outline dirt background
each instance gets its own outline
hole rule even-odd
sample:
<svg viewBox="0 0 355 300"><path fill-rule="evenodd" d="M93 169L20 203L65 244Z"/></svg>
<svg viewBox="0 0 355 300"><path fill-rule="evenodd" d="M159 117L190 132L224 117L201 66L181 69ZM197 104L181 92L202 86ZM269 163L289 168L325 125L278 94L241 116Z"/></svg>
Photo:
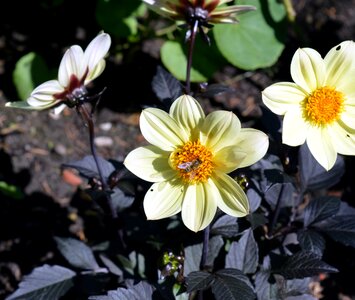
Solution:
<svg viewBox="0 0 355 300"><path fill-rule="evenodd" d="M62 5L56 6L54 1L27 1L13 0L0 9L0 180L20 187L26 196L25 201L5 198L0 198L0 299L15 289L22 275L27 274L36 266L53 262L58 263L61 259L51 238L54 233L70 232L82 238L86 238L81 217L77 215L77 209L71 200L80 186L85 186L85 182L79 183L62 174L61 164L80 159L90 153L87 131L76 112L68 109L59 117L55 117L46 112L27 112L4 108L5 102L19 99L12 81L12 72L18 59L30 51L39 52L53 69L58 67L64 50L70 45L77 44L85 47L101 29L95 20L95 1L64 1ZM271 68L246 73L230 65L221 66L220 71L215 74L209 83L227 83L232 87L232 91L212 99L201 99L206 112L221 108L235 111L244 122L252 124L262 113L260 91L273 82L290 79L289 64L294 51L300 46L314 47L324 56L331 47L344 40L355 39L355 0L293 0L297 16L297 29L290 26L286 47L277 64ZM151 89L151 81L160 62L159 53L160 39L153 37L142 41L123 51L123 61L112 55L108 57L106 70L92 88L107 87L95 116L98 153L103 157L122 161L127 153L145 142L139 131L138 120L140 111L147 106L161 104ZM342 273L331 277L323 294L323 299L355 299L355 293L351 281L355 270L354 251L345 247L340 249L344 257L341 263ZM112 49L117 49L122 41L113 39ZM303 32L303 41L299 41L298 30ZM348 186L353 186L354 177L350 177Z"/></svg>

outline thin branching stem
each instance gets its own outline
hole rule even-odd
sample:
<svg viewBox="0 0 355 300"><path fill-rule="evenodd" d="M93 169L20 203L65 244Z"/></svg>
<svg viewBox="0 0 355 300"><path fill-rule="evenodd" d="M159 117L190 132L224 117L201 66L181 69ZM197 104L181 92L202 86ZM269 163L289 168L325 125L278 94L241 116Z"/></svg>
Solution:
<svg viewBox="0 0 355 300"><path fill-rule="evenodd" d="M201 259L200 268L201 269L203 270L206 266L207 259L208 253L209 240L210 232L210 225L208 225L204 230L204 238L203 242L202 255Z"/></svg>
<svg viewBox="0 0 355 300"><path fill-rule="evenodd" d="M281 209L282 200L284 188L284 184L282 184L281 187L280 192L278 196L277 202L274 213L272 219L272 220L269 227L269 234L268 232L269 237L272 237L274 228L277 222Z"/></svg>
<svg viewBox="0 0 355 300"><path fill-rule="evenodd" d="M193 24L191 29L191 33L189 41L188 57L186 73L186 86L185 91L187 95L189 95L191 91L191 72L193 55L194 47L197 33L198 29L198 24L199 24L198 20L195 20Z"/></svg>
<svg viewBox="0 0 355 300"><path fill-rule="evenodd" d="M208 225L204 230L204 235L202 251L202 255L200 264L200 268L201 270L205 270L207 266L206 267L208 252L209 245L210 229L210 225ZM203 300L203 291L200 291L199 294L199 300Z"/></svg>
<svg viewBox="0 0 355 300"><path fill-rule="evenodd" d="M89 138L90 148L97 167L97 168L102 185L103 190L104 190L110 211L113 219L117 219L117 213L112 204L112 200L109 192L109 188L105 179L103 175L103 172L100 164L98 160L98 157L96 149L94 142L95 137L94 126L94 122L92 116L92 115L88 110L85 104L85 103L82 104L77 106L77 109L80 114L87 125L89 133Z"/></svg>

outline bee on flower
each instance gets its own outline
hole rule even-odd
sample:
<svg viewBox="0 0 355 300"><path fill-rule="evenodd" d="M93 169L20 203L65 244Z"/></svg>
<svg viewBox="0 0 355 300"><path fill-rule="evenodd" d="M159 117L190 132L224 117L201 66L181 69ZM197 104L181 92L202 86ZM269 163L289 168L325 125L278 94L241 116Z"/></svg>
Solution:
<svg viewBox="0 0 355 300"><path fill-rule="evenodd" d="M242 217L249 213L248 199L241 186L227 174L239 168L246 167L256 162L264 156L268 148L268 137L262 132L255 129L242 128L239 119L232 112L222 111L215 111L206 116L198 102L190 96L184 94L172 104L169 114L162 110L155 108L148 108L143 111L140 117L140 126L142 134L151 145L140 147L129 153L125 159L124 164L132 173L145 180L154 183L145 195L143 206L147 217L150 220L166 218L181 212L183 222L191 230L196 232L203 229L209 225L213 219L218 207L227 214L237 217Z"/></svg>
<svg viewBox="0 0 355 300"><path fill-rule="evenodd" d="M313 156L326 170L330 170L335 164L337 153L345 155L355 155L355 86L354 82L355 76L355 43L351 41L345 41L331 49L323 59L316 50L309 48L298 49L291 60L291 76L294 82L282 82L271 85L262 92L263 103L277 115L284 115L283 121L282 138L283 143L292 146L298 146L306 143Z"/></svg>
<svg viewBox="0 0 355 300"><path fill-rule="evenodd" d="M58 80L51 80L43 83L34 89L29 97L26 101L7 102L6 107L18 108L32 110L42 110L50 108L54 108L54 113L60 113L66 106L73 107L86 98L87 94L86 86L103 72L105 66L105 62L104 58L110 47L111 43L111 39L109 35L105 33L101 33L93 39L87 47L85 51L78 45L71 46L65 53L62 59L59 67Z"/></svg>

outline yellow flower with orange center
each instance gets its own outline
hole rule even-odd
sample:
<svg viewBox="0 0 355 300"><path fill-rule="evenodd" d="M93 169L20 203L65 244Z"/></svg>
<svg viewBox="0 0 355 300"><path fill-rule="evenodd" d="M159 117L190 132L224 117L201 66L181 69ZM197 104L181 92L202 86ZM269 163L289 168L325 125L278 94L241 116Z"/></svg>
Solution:
<svg viewBox="0 0 355 300"><path fill-rule="evenodd" d="M284 115L282 137L283 143L292 146L298 146L306 142L314 158L327 170L333 168L338 153L345 155L355 155L355 43L351 41L345 41L331 49L323 60L318 52L310 48L298 49L294 55L291 64L291 76L294 82L282 82L271 85L262 92L263 101L270 110L279 115Z"/></svg>
<svg viewBox="0 0 355 300"><path fill-rule="evenodd" d="M243 190L236 181L226 174L239 168L246 167L256 162L264 156L268 148L268 138L263 132L253 129L242 128L239 120L232 112L222 111L215 111L206 116L198 102L190 96L184 95L177 99L170 108L169 114L159 109L153 108L148 108L143 111L140 118L140 126L143 136L151 145L140 147L129 153L124 162L125 166L133 173L143 179L154 183L147 192L144 199L144 208L147 218L152 220L166 218L181 212L183 222L191 230L198 231L203 229L210 224L215 215L217 207L227 214L237 217L247 216L249 209L248 200Z"/></svg>

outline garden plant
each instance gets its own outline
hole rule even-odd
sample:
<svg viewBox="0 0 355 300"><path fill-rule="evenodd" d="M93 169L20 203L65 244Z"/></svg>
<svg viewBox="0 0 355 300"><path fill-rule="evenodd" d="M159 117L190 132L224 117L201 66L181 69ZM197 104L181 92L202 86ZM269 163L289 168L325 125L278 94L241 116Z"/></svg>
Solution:
<svg viewBox="0 0 355 300"><path fill-rule="evenodd" d="M60 125L56 130L71 128L56 141L55 132L50 138L53 144L62 143L77 129L85 137L80 154L63 156L53 172L55 179L73 187L70 198L60 209L67 216L64 223L58 213L48 217L47 224L58 224L43 232L29 221L2 235L1 266L4 299L85 299L96 300L140 299L216 300L251 299L335 299L327 286L338 285L339 276L354 268L355 228L354 172L355 138L355 43L350 35L331 40L320 48L304 31L297 0L97 0L93 6L94 20L86 16L87 25L94 21L96 26L82 42L63 44L60 51L52 53L57 65L33 49L14 62L11 79L18 98L7 99L1 108L2 114L21 115L31 124L31 118L48 118ZM120 157L117 152L104 153L98 134L105 128L111 129L112 122L100 124L98 115L110 103L128 111L132 108L130 101L142 89L135 118L128 125L137 130L139 139L121 129L114 133L127 146ZM20 183L7 177L0 167L0 193L3 227L12 222L7 216L19 210L23 218L33 196ZM20 245L32 245L23 232L29 232L49 247L48 254L23 269L9 259L13 251L23 254ZM129 69L138 56L137 49L146 47L157 60L148 79ZM355 295L354 287L343 281L335 291L337 299L352 299ZM39 0L39 7L59 11L66 6L66 0L48 2ZM64 153L44 139L43 146ZM44 36L39 49L51 48ZM61 198L53 193L48 201L59 203ZM146 61L138 67L144 74L149 67ZM46 124L35 124L32 129L39 132ZM1 130L5 140L11 134ZM118 93L111 93L116 84ZM125 76L132 82L126 85Z"/></svg>

